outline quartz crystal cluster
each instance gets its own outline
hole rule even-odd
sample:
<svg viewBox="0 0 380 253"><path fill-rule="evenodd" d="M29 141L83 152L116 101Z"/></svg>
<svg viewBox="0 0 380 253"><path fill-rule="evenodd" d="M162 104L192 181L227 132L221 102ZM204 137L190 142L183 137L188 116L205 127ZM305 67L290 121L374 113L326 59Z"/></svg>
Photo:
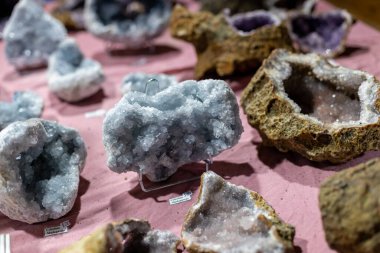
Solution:
<svg viewBox="0 0 380 253"><path fill-rule="evenodd" d="M101 83L103 82L104 78L102 67L99 63L91 59L85 59L77 44L74 39L67 39L61 43L55 53L53 53L49 60L48 81L49 89L55 94L62 99L69 102L77 102L93 95L101 89Z"/></svg>
<svg viewBox="0 0 380 253"><path fill-rule="evenodd" d="M84 165L86 156L86 150L82 139L76 131L62 126L56 123L39 119L31 119L24 121L19 121L11 124L0 132L0 211L7 216L12 219L32 224L50 219L58 219L70 211L76 198L79 184L79 175Z"/></svg>
<svg viewBox="0 0 380 253"><path fill-rule="evenodd" d="M376 159L338 173L325 181L321 187L319 198L323 224L327 241L331 247L341 253L350 253L354 252L361 253L377 253L380 249L380 186L380 160Z"/></svg>
<svg viewBox="0 0 380 253"><path fill-rule="evenodd" d="M121 90L123 94L134 91L146 93L155 94L169 87L170 86L178 84L178 82L174 76L167 75L163 74L155 74L137 73L133 73L124 77L123 84L122 82Z"/></svg>
<svg viewBox="0 0 380 253"><path fill-rule="evenodd" d="M200 161L216 155L233 146L237 143L243 130L239 116L239 110L235 95L226 82L219 80L205 80L200 82L194 81L186 81L169 87L162 91L152 95L141 92L128 92L116 106L107 113L103 126L103 141L108 157L108 165L111 170L120 173L128 171L142 172L152 181L161 181L166 179L171 175L181 166L188 163Z"/></svg>
<svg viewBox="0 0 380 253"><path fill-rule="evenodd" d="M380 84L375 77L364 72L349 69L333 64L316 54L294 54L284 50L276 50L262 65L242 94L241 103L251 125L259 130L265 145L272 145L285 152L291 150L297 152L311 160L318 161L345 162L359 155L368 150L380 150L380 137L378 133L380 129L379 115L380 109Z"/></svg>
<svg viewBox="0 0 380 253"><path fill-rule="evenodd" d="M191 207L187 215L182 228L182 241L184 245L189 252L199 253L203 252L226 253L238 252L241 253L283 253L294 252L293 242L295 231L293 227L283 222L272 207L268 205L260 195L241 186L237 186L227 182L222 178L213 172L209 171L202 175L201 186L198 202Z"/></svg>
<svg viewBox="0 0 380 253"><path fill-rule="evenodd" d="M21 0L16 6L4 30L3 38L5 42L5 53L8 61L18 69L33 68L40 67L46 65L49 57L56 49L59 43L67 36L67 32L61 23L44 11L42 4L39 0Z"/></svg>
<svg viewBox="0 0 380 253"><path fill-rule="evenodd" d="M25 120L32 118L37 118L41 116L44 104L42 98L37 94L33 92L29 91L20 91L13 94L13 101L10 103L4 102L0 102L0 130L4 129L8 125L16 121L20 121Z"/></svg>
<svg viewBox="0 0 380 253"><path fill-rule="evenodd" d="M177 247L180 242L179 238L168 231L152 230L150 224L146 221L134 219L128 219L119 223L113 223L101 228L60 252L61 253L121 253L125 252L152 253L177 253Z"/></svg>

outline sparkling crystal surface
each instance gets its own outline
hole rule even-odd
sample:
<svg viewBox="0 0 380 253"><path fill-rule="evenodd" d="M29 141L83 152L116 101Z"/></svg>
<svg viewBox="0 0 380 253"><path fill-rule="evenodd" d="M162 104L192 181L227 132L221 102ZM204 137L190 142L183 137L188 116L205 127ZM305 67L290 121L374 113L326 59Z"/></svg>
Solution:
<svg viewBox="0 0 380 253"><path fill-rule="evenodd" d="M163 90L172 85L178 84L177 79L173 76L162 74L157 74L137 73L133 73L124 77L123 82L121 86L121 90L124 95L129 92L136 91L146 93L144 92L149 92L149 94L154 94L158 92Z"/></svg>

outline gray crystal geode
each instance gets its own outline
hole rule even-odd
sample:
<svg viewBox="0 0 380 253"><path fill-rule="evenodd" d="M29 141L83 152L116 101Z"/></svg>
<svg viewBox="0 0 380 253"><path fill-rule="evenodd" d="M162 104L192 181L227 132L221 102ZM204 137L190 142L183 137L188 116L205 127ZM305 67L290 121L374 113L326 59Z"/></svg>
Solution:
<svg viewBox="0 0 380 253"><path fill-rule="evenodd" d="M16 6L4 30L3 37L5 44L5 50L6 56L10 64L14 65L17 69L34 68L46 65L49 57L56 49L59 43L67 36L67 32L61 23L44 11L42 4L37 0L21 0Z"/></svg>
<svg viewBox="0 0 380 253"><path fill-rule="evenodd" d="M226 181L211 170L202 174L201 187L197 202L190 209L183 224L181 236L183 244L189 252L196 253L233 253L237 252L242 253L287 253L294 252L294 247L293 242L295 231L294 227L283 222L272 207L257 193L243 187L234 185Z"/></svg>
<svg viewBox="0 0 380 253"><path fill-rule="evenodd" d="M70 211L76 198L79 184L79 175L85 163L86 151L83 141L77 131L62 126L54 122L38 119L31 119L13 123L0 132L0 211L9 218L31 224L61 217Z"/></svg>
<svg viewBox="0 0 380 253"><path fill-rule="evenodd" d="M103 82L104 78L102 67L99 63L91 59L85 59L77 44L74 39L67 39L61 43L55 53L53 53L49 60L48 79L48 85L50 90L59 97L64 100L70 102L76 102L91 96L101 89L101 83Z"/></svg>
<svg viewBox="0 0 380 253"><path fill-rule="evenodd" d="M205 80L200 82L194 81L186 81L170 87L154 95L150 96L141 92L131 92L126 94L116 106L107 113L103 126L103 141L108 157L108 165L111 170L120 173L129 171L142 172L152 181L161 181L166 179L171 175L181 166L188 163L200 161L216 155L233 146L237 143L243 130L239 116L239 111L235 95L226 82L219 80Z"/></svg>
<svg viewBox="0 0 380 253"><path fill-rule="evenodd" d="M122 0L87 0L85 6L85 10L84 14L86 27L91 33L100 38L109 41L123 44L128 47L133 48L138 48L146 46L151 40L161 34L167 26L171 13L171 0L134 0L130 1Z"/></svg>
<svg viewBox="0 0 380 253"><path fill-rule="evenodd" d="M129 92L136 91L151 94L155 94L167 88L172 85L178 84L178 82L174 76L167 75L163 74L155 74L137 73L133 73L124 77L123 82L121 88L122 93L125 94Z"/></svg>
<svg viewBox="0 0 380 253"><path fill-rule="evenodd" d="M13 95L13 101L10 103L4 102L0 102L0 131L8 125L16 121L20 121L25 120L32 118L37 118L41 116L44 104L42 97L35 93L30 91L24 91L20 92L15 92Z"/></svg>
<svg viewBox="0 0 380 253"><path fill-rule="evenodd" d="M293 40L303 52L314 52L329 57L335 56L344 51L346 39L350 30L353 20L350 14L343 10L336 10L320 14L301 14L303 13L292 15L288 20L288 27L290 36Z"/></svg>

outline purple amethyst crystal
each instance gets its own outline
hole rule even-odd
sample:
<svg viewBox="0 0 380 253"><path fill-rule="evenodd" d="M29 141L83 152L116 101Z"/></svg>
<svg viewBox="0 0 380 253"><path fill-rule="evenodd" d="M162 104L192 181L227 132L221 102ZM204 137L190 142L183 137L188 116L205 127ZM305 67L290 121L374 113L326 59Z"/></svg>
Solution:
<svg viewBox="0 0 380 253"><path fill-rule="evenodd" d="M336 11L332 11L325 13L312 15L300 14L294 15L289 19L288 24L290 35L293 40L303 52L314 52L325 56L332 57L344 51L345 46L344 44L353 21L351 16L348 12L341 10Z"/></svg>

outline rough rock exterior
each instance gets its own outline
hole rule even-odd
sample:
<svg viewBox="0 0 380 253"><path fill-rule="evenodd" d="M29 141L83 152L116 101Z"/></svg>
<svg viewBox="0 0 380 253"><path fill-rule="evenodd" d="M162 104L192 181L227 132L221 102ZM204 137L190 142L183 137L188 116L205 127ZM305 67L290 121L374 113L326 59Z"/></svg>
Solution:
<svg viewBox="0 0 380 253"><path fill-rule="evenodd" d="M9 218L31 224L61 217L70 211L76 198L79 184L79 175L84 165L86 156L86 150L82 139L75 130L61 126L56 123L39 119L32 119L13 123L0 132L0 211Z"/></svg>
<svg viewBox="0 0 380 253"><path fill-rule="evenodd" d="M59 253L125 253L129 252L148 253L177 253L177 247L180 241L178 237L168 231L155 230L151 230L150 224L146 221L134 219L128 219L120 223L112 223L99 229L63 250Z"/></svg>
<svg viewBox="0 0 380 253"><path fill-rule="evenodd" d="M167 75L163 74L155 74L137 73L133 73L124 77L123 82L121 88L122 93L124 94L135 91L152 94L155 94L169 87L169 86L178 84L178 82L174 76Z"/></svg>
<svg viewBox="0 0 380 253"><path fill-rule="evenodd" d="M259 131L265 144L274 146L281 151L295 151L311 160L318 161L345 162L359 155L368 150L380 150L380 124L379 120L380 102L380 83L375 77L361 71L352 70L332 64L323 58L315 54L304 55L300 54L293 54L284 50L277 50L265 61L242 94L241 103L251 125Z"/></svg>
<svg viewBox="0 0 380 253"><path fill-rule="evenodd" d="M293 242L295 231L293 227L283 222L272 207L268 205L260 195L241 186L237 186L227 182L222 178L213 172L209 171L202 175L201 186L198 202L192 206L187 215L182 230L182 241L184 245L189 252L198 253L198 252L227 253L237 252L242 253L283 253L294 252Z"/></svg>
<svg viewBox="0 0 380 253"><path fill-rule="evenodd" d="M328 179L322 184L319 197L321 213L326 237L330 247L341 253L375 253L380 252L380 189L380 159L377 159L361 164L355 167L338 173Z"/></svg>
<svg viewBox="0 0 380 253"><path fill-rule="evenodd" d="M101 90L101 83L103 82L104 78L102 67L99 63L91 59L85 59L77 44L74 39L65 39L59 46L56 52L49 58L48 82L49 90L62 99L69 102L76 102L84 99L92 95Z"/></svg>
<svg viewBox="0 0 380 253"><path fill-rule="evenodd" d="M184 40L193 44L196 50L198 59L195 69L195 75L197 79L215 73L220 76L226 76L234 74L234 73L252 71L260 66L263 60L269 56L272 51L277 48L281 48L292 49L292 44L286 27L282 25L265 25L260 27L251 20L248 22L253 25L251 32L244 28L244 34L238 31L237 27L232 26L228 21L228 17L221 14L215 16L208 12L191 13L185 8L180 6L176 6L173 12L171 20L171 32L174 37Z"/></svg>
<svg viewBox="0 0 380 253"><path fill-rule="evenodd" d="M85 1L83 0L60 0L55 8L52 12L52 15L63 23L67 29L72 30L82 30L85 28L84 23L83 12L84 14L84 7Z"/></svg>
<svg viewBox="0 0 380 253"><path fill-rule="evenodd" d="M32 118L37 118L41 116L44 104L42 97L35 93L30 91L21 91L13 93L13 99L12 103L0 102L0 130L4 129L8 125L16 121L20 121L25 120Z"/></svg>
<svg viewBox="0 0 380 253"><path fill-rule="evenodd" d="M142 172L152 181L161 181L166 179L174 173L181 166L188 163L201 161L216 155L233 146L237 143L243 130L239 116L239 110L235 95L226 82L219 80L205 80L200 82L194 81L187 81L171 86L164 90L153 95L140 92L128 92L116 106L107 113L103 126L103 140L108 158L108 165L111 170L120 173L129 171Z"/></svg>
<svg viewBox="0 0 380 253"><path fill-rule="evenodd" d="M59 43L66 37L67 33L62 24L44 11L42 4L37 0L21 0L16 6L4 30L3 37L5 44L5 53L8 61L18 69L33 68L40 67L46 65L49 57L56 49Z"/></svg>

